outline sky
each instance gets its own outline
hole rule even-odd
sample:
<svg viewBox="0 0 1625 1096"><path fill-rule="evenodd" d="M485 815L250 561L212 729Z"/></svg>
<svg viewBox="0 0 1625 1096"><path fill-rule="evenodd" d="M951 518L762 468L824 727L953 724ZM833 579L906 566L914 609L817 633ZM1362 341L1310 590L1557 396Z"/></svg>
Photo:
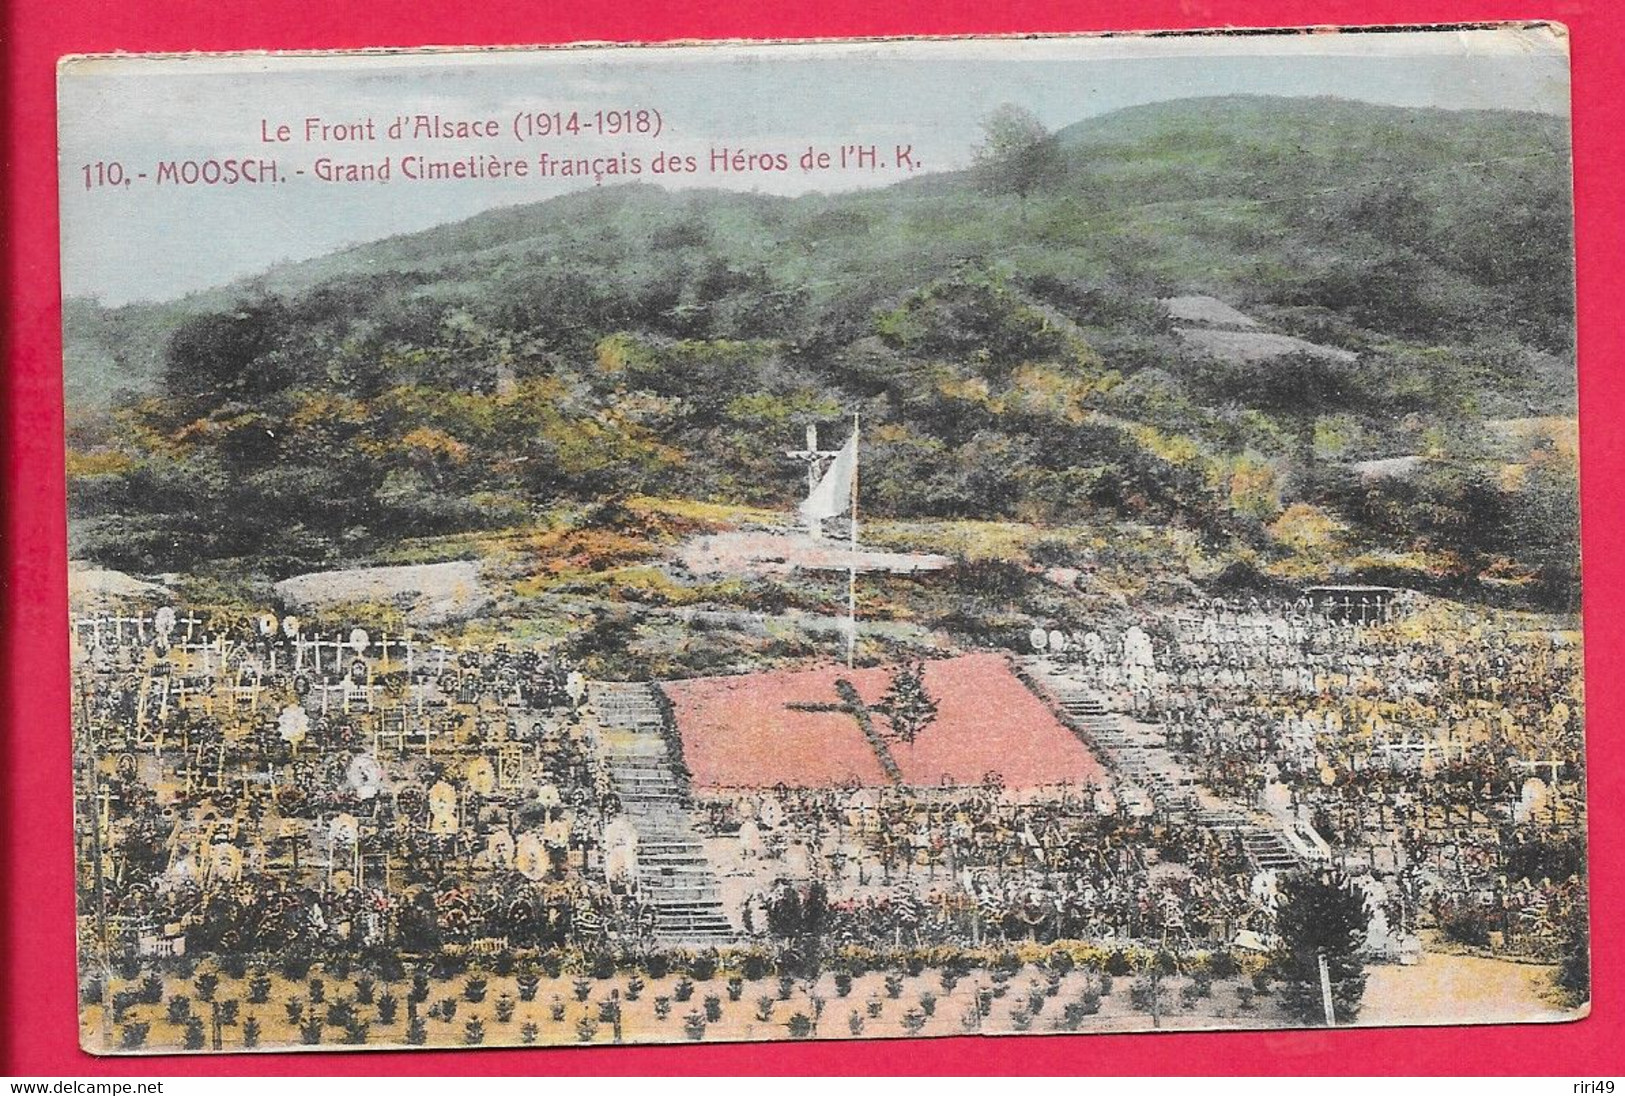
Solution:
<svg viewBox="0 0 1625 1096"><path fill-rule="evenodd" d="M1023 106L1053 129L1134 104L1226 94L1327 95L1401 106L1569 112L1568 59L1564 36L1545 27L1434 32L1195 36L1127 36L736 46L105 58L64 62L58 76L64 296L97 298L107 305L173 298L356 244L456 221L491 208L537 201L595 182L537 175L536 157L638 156L646 171L637 181L791 194L887 185L902 177L894 171L803 171L657 178L648 173L657 152L707 158L712 148L798 153L850 144L910 147L922 173L967 167L988 115L1005 102ZM513 135L517 116L658 109L661 134L610 138L584 133L553 141ZM403 181L403 156L457 160L472 152L528 161L527 178ZM275 159L280 183L185 186L159 179L163 162ZM388 121L421 114L499 121L502 137L461 142L388 140ZM358 165L392 159L390 182L326 183L314 177L321 156ZM306 121L374 122L373 141L306 143ZM265 141L288 124L291 141ZM115 163L129 185L109 185Z"/></svg>

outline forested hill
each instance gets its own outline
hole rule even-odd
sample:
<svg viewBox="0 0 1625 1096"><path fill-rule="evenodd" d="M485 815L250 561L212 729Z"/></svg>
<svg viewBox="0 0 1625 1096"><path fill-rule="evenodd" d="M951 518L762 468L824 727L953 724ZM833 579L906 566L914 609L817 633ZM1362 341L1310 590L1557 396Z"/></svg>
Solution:
<svg viewBox="0 0 1625 1096"><path fill-rule="evenodd" d="M1512 520L1572 470L1572 451L1543 429L1494 423L1573 414L1571 253L1566 123L1540 114L1396 109L1330 99L1229 98L1165 102L1090 119L1056 133L1052 169L1019 195L993 170L935 175L884 190L793 198L635 186L595 189L345 251L182 301L110 310L76 301L67 311L77 547L113 562L151 571L201 558L253 557L272 571L361 556L403 533L504 523L613 489L781 505L795 488L776 455L804 422L862 410L873 427L865 487L879 513L903 516L1139 521L1186 525L1255 567L1408 568L1466 583L1488 574L1553 591L1572 578L1572 486L1533 520ZM1157 300L1206 293L1327 351L1257 359L1194 343ZM1371 483L1352 470L1363 461L1419 455L1421 472ZM118 427L97 410L107 398L120 405Z"/></svg>

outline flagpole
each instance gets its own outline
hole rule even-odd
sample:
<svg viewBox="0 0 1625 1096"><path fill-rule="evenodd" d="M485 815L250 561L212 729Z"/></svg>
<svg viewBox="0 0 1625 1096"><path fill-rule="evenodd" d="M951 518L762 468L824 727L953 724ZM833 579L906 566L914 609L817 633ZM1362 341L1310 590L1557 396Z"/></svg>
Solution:
<svg viewBox="0 0 1625 1096"><path fill-rule="evenodd" d="M850 504L851 516L848 597L847 664L849 668L854 667L856 632L856 588L858 536L859 416L854 412L852 441L853 447L853 460Z"/></svg>

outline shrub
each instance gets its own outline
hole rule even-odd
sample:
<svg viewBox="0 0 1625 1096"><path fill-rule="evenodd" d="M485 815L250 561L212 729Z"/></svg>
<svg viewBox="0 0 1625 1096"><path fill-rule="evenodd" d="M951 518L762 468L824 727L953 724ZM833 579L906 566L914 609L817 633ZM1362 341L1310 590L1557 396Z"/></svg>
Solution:
<svg viewBox="0 0 1625 1096"><path fill-rule="evenodd" d="M853 978L851 974L845 971L838 971L834 976L834 984L837 995L844 998L850 994L853 984Z"/></svg>
<svg viewBox="0 0 1625 1096"><path fill-rule="evenodd" d="M657 1019L664 1020L669 1016L672 1010L672 1001L669 995L657 995L654 1000L654 1012Z"/></svg>
<svg viewBox="0 0 1625 1096"><path fill-rule="evenodd" d="M726 984L728 1000L738 1002L742 997L744 983L743 979L738 977L730 977Z"/></svg>
<svg viewBox="0 0 1625 1096"><path fill-rule="evenodd" d="M1254 1006L1255 989L1249 984L1243 984L1236 987L1237 1006L1240 1011L1252 1011Z"/></svg>
<svg viewBox="0 0 1625 1096"><path fill-rule="evenodd" d="M503 993L496 1000L494 1008L494 1014L497 1021L504 1024L512 1020L516 1010L516 1000L511 994Z"/></svg>
<svg viewBox="0 0 1625 1096"><path fill-rule="evenodd" d="M242 1029L242 1045L249 1050L258 1046L261 1034L261 1027L256 1017L249 1015L244 1019Z"/></svg>
<svg viewBox="0 0 1625 1096"><path fill-rule="evenodd" d="M481 1003L485 998L488 986L488 979L478 976L470 976L465 982L463 989L463 998L471 1003Z"/></svg>
<svg viewBox="0 0 1625 1096"><path fill-rule="evenodd" d="M315 1005L323 1003L325 998L325 982L319 978L310 978L307 989L310 1004Z"/></svg>
<svg viewBox="0 0 1625 1096"><path fill-rule="evenodd" d="M1257 996L1269 996L1271 992L1271 986L1272 978L1270 972L1266 970L1258 970L1252 977L1252 987Z"/></svg>
<svg viewBox="0 0 1625 1096"><path fill-rule="evenodd" d="M806 1038L812 1033L812 1019L804 1013L798 1011L793 1014L786 1023L789 1034L792 1038Z"/></svg>
<svg viewBox="0 0 1625 1096"><path fill-rule="evenodd" d="M367 1042L370 1031L370 1025L357 1016L352 1016L344 1026L344 1033L341 1041L348 1045L362 1045Z"/></svg>
<svg viewBox="0 0 1625 1096"><path fill-rule="evenodd" d="M1055 976L1063 976L1072 971L1076 965L1072 954L1064 949L1058 947L1050 955L1048 965Z"/></svg>
<svg viewBox="0 0 1625 1096"><path fill-rule="evenodd" d="M565 1018L567 1009L564 1000L555 994L551 999L549 1010L550 1019L555 1022L562 1022Z"/></svg>
<svg viewBox="0 0 1625 1096"><path fill-rule="evenodd" d="M1024 1009L1018 1008L1012 1010L1010 1017L1012 1026L1016 1031L1026 1031L1030 1029L1032 1022L1032 1016Z"/></svg>
<svg viewBox="0 0 1625 1096"><path fill-rule="evenodd" d="M769 961L767 956L759 952L753 951L745 954L742 965L742 973L747 981L757 981L765 977L769 970Z"/></svg>
<svg viewBox="0 0 1625 1096"><path fill-rule="evenodd" d="M903 986L903 977L899 974L886 974L884 981L885 992L888 998L896 999L900 997Z"/></svg>
<svg viewBox="0 0 1625 1096"><path fill-rule="evenodd" d="M492 968L493 973L500 977L506 977L512 974L515 968L516 960L512 951L504 950L499 952L493 957Z"/></svg>
<svg viewBox="0 0 1625 1096"><path fill-rule="evenodd" d="M613 997L598 1001L597 1012L597 1018L601 1023L614 1025L620 1017L620 1005L617 999Z"/></svg>
<svg viewBox="0 0 1625 1096"><path fill-rule="evenodd" d="M482 1021L476 1018L470 1020L465 1024L463 1041L465 1045L478 1045L483 1043L485 1038L485 1029Z"/></svg>
<svg viewBox="0 0 1625 1096"><path fill-rule="evenodd" d="M1078 1004L1083 1016L1098 1014L1101 1004L1101 994L1092 990L1086 990L1079 998Z"/></svg>
<svg viewBox="0 0 1625 1096"><path fill-rule="evenodd" d="M373 977L363 974L357 978L355 983L356 991L355 997L358 1004L368 1005L373 1002L376 988L376 981Z"/></svg>
<svg viewBox="0 0 1625 1096"><path fill-rule="evenodd" d="M537 1024L533 1022L526 1022L521 1028L520 1035L522 1043L529 1045L536 1043L539 1031Z"/></svg>
<svg viewBox="0 0 1625 1096"><path fill-rule="evenodd" d="M163 990L163 982L160 976L155 972L149 972L144 978L138 990L140 1003L151 1005L157 1004L162 1000Z"/></svg>
<svg viewBox="0 0 1625 1096"><path fill-rule="evenodd" d="M919 998L919 1006L924 1015L929 1017L934 1015L937 1003L937 998L935 994L930 992L922 992Z"/></svg>
<svg viewBox="0 0 1625 1096"><path fill-rule="evenodd" d="M584 1015L576 1022L575 1031L577 1041L581 1043L591 1042L597 1032L599 1026L597 1021L590 1016Z"/></svg>
<svg viewBox="0 0 1625 1096"><path fill-rule="evenodd" d="M585 978L575 978L572 983L574 998L579 1002L585 1002L589 997L591 990L591 982Z"/></svg>
<svg viewBox="0 0 1625 1096"><path fill-rule="evenodd" d="M951 967L946 967L941 971L939 980L943 993L951 995L961 979L961 975Z"/></svg>
<svg viewBox="0 0 1625 1096"><path fill-rule="evenodd" d="M718 955L713 951L707 950L696 955L689 964L689 973L695 981L703 982L711 980L715 976L718 966Z"/></svg>
<svg viewBox="0 0 1625 1096"><path fill-rule="evenodd" d="M203 1021L200 1017L192 1016L185 1019L184 1046L186 1050L199 1050L204 1048L206 1039Z"/></svg>
<svg viewBox="0 0 1625 1096"><path fill-rule="evenodd" d="M408 994L408 1000L415 1003L423 1003L428 999L430 992L430 981L426 972L420 970L413 973L411 988Z"/></svg>
<svg viewBox="0 0 1625 1096"><path fill-rule="evenodd" d="M426 1025L422 1018L414 1014L409 1018L405 1034L406 1042L410 1045L425 1045L427 1037Z"/></svg>
<svg viewBox="0 0 1625 1096"><path fill-rule="evenodd" d="M302 1022L304 1013L304 1003L302 999L296 996L284 1000L284 1007L289 1025L298 1025Z"/></svg>
<svg viewBox="0 0 1625 1096"><path fill-rule="evenodd" d="M229 999L219 1002L219 1017L222 1024L227 1025L233 1025L237 1023L240 1006L240 1002L236 999Z"/></svg>
<svg viewBox="0 0 1625 1096"><path fill-rule="evenodd" d="M860 1014L858 1010L854 1009L849 1013L848 1020L848 1024L849 1032L854 1036L858 1036L862 1034L864 1027L864 1017Z"/></svg>
<svg viewBox="0 0 1625 1096"><path fill-rule="evenodd" d="M207 971L198 975L194 982L194 987L198 1000L209 1003L213 1000L219 984L219 977L217 973Z"/></svg>
<svg viewBox="0 0 1625 1096"><path fill-rule="evenodd" d="M706 1023L704 1016L698 1011L691 1011L684 1017L683 1028L685 1037L691 1041L699 1041L703 1039Z"/></svg>
<svg viewBox="0 0 1625 1096"><path fill-rule="evenodd" d="M150 1024L146 1022L131 1022L124 1025L120 1030L120 1047L127 1050L133 1050L141 1048L145 1044L150 1028Z"/></svg>
<svg viewBox="0 0 1625 1096"><path fill-rule="evenodd" d="M355 1012L352 1004L347 998L339 997L334 999L329 1003L326 1014L326 1023L330 1026L343 1028L348 1026L355 1018Z"/></svg>
<svg viewBox="0 0 1625 1096"><path fill-rule="evenodd" d="M459 1003L457 998L448 996L439 1002L440 1012L441 1017L444 1021L449 1022L453 1020L457 1012Z"/></svg>
<svg viewBox="0 0 1625 1096"><path fill-rule="evenodd" d="M924 1028L926 1021L925 1013L916 1008L909 1008L903 1015L900 1020L901 1025L908 1034L916 1035Z"/></svg>
<svg viewBox="0 0 1625 1096"><path fill-rule="evenodd" d="M166 1014L169 1024L180 1025L185 1023L191 1015L191 1002L189 998L181 995L176 995L169 998L167 1005Z"/></svg>
<svg viewBox="0 0 1625 1096"><path fill-rule="evenodd" d="M287 981L296 982L304 980L308 975L312 963L309 957L297 952L287 953L282 959L280 966L282 975Z"/></svg>
<svg viewBox="0 0 1625 1096"><path fill-rule="evenodd" d="M386 1024L393 1024L397 1015L399 1002L395 996L387 990L376 997L375 1006L379 1022Z"/></svg>
<svg viewBox="0 0 1625 1096"><path fill-rule="evenodd" d="M674 997L679 1002L686 1002L690 1000L694 992L694 982L685 976L678 979L674 987Z"/></svg>
<svg viewBox="0 0 1625 1096"><path fill-rule="evenodd" d="M866 1003L866 1009L867 1015L871 1018L877 1018L881 1016L884 1008L884 1002L877 996L871 996Z"/></svg>
<svg viewBox="0 0 1625 1096"><path fill-rule="evenodd" d="M703 1006L707 1021L713 1023L721 1020L722 1010L722 1002L720 997L713 994L705 996Z"/></svg>
<svg viewBox="0 0 1625 1096"><path fill-rule="evenodd" d="M644 960L644 969L652 979L663 979L670 971L670 958L665 952L655 951L647 955Z"/></svg>
<svg viewBox="0 0 1625 1096"><path fill-rule="evenodd" d="M765 1022L771 1020L776 1002L773 997L763 996L757 999L755 1015L758 1021Z"/></svg>
<svg viewBox="0 0 1625 1096"><path fill-rule="evenodd" d="M1122 948L1113 950L1108 956L1105 967L1106 973L1116 977L1126 976L1133 972L1133 966L1126 952Z"/></svg>
<svg viewBox="0 0 1625 1096"><path fill-rule="evenodd" d="M321 1042L324 1026L319 1016L311 1015L300 1028L301 1041L306 1045L316 1045Z"/></svg>
<svg viewBox="0 0 1625 1096"><path fill-rule="evenodd" d="M519 973L516 979L520 1000L527 1002L533 1001L537 994L540 982L540 977L534 969L527 968Z"/></svg>
<svg viewBox="0 0 1625 1096"><path fill-rule="evenodd" d="M614 976L616 969L614 956L607 952L598 952L591 958L590 971L593 978L600 980L606 980Z"/></svg>
<svg viewBox="0 0 1625 1096"><path fill-rule="evenodd" d="M1233 978L1239 971L1239 966L1233 954L1228 950L1221 950L1212 954L1209 960L1208 969L1212 976L1221 979Z"/></svg>
<svg viewBox="0 0 1625 1096"><path fill-rule="evenodd" d="M777 983L778 999L782 1001L786 1001L790 999L794 986L794 980L789 974L779 976Z"/></svg>
<svg viewBox="0 0 1625 1096"><path fill-rule="evenodd" d="M904 961L904 969L909 976L918 977L925 971L925 959L916 953L907 956Z"/></svg>
<svg viewBox="0 0 1625 1096"><path fill-rule="evenodd" d="M542 953L539 957L539 962L546 977L550 979L558 979L563 973L563 962L562 957L558 952L550 950Z"/></svg>
<svg viewBox="0 0 1625 1096"><path fill-rule="evenodd" d="M351 973L352 965L350 957L346 954L340 953L324 964L324 970L328 975L341 981L347 979Z"/></svg>

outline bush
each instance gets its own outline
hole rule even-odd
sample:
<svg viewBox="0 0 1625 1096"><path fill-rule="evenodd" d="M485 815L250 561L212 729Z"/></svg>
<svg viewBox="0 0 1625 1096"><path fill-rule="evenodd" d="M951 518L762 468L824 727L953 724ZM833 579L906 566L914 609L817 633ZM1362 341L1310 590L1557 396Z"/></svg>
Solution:
<svg viewBox="0 0 1625 1096"><path fill-rule="evenodd" d="M943 993L951 995L961 979L959 972L950 967L945 967L940 974L939 980Z"/></svg>
<svg viewBox="0 0 1625 1096"><path fill-rule="evenodd" d="M339 997L334 999L329 1003L326 1014L326 1022L328 1026L343 1028L349 1026L355 1018L355 1012L352 1004L347 998Z"/></svg>
<svg viewBox="0 0 1625 1096"><path fill-rule="evenodd" d="M893 999L900 998L903 986L903 977L899 974L893 974L885 975L884 984L886 996Z"/></svg>
<svg viewBox="0 0 1625 1096"><path fill-rule="evenodd" d="M122 1049L133 1050L141 1048L146 1042L150 1028L150 1024L146 1022L131 1022L124 1025L120 1030L120 1045Z"/></svg>
<svg viewBox="0 0 1625 1096"><path fill-rule="evenodd" d="M300 1028L301 1042L307 1045L316 1045L321 1044L324 1027L320 1017L312 1014Z"/></svg>
<svg viewBox="0 0 1625 1096"><path fill-rule="evenodd" d="M155 972L149 972L143 979L138 992L140 1003L151 1005L157 1004L162 1000L163 990L163 982L160 976Z"/></svg>
<svg viewBox="0 0 1625 1096"><path fill-rule="evenodd" d="M488 986L488 979L478 976L470 976L465 982L463 989L463 998L470 1003L481 1003L485 998Z"/></svg>
<svg viewBox="0 0 1625 1096"><path fill-rule="evenodd" d="M649 976L654 979L664 978L670 971L670 958L665 952L655 951L647 955L644 960L644 967Z"/></svg>
<svg viewBox="0 0 1625 1096"><path fill-rule="evenodd" d="M758 1021L767 1022L771 1020L776 1002L773 997L763 996L757 999L755 1015Z"/></svg>
<svg viewBox="0 0 1625 1096"><path fill-rule="evenodd" d="M566 1005L562 998L556 995L552 997L549 1008L550 1019L555 1022L562 1022L565 1018L567 1010Z"/></svg>
<svg viewBox="0 0 1625 1096"><path fill-rule="evenodd" d="M312 963L308 956L297 952L285 954L280 963L281 973L285 980L292 982L303 981L308 975Z"/></svg>
<svg viewBox="0 0 1625 1096"><path fill-rule="evenodd" d="M669 995L657 995L654 999L654 1012L657 1019L664 1020L669 1016L672 1010L672 1001Z"/></svg>
<svg viewBox="0 0 1625 1096"><path fill-rule="evenodd" d="M405 1040L410 1045L422 1045L426 1044L427 1034L426 1025L422 1018L414 1015L409 1019L405 1034Z"/></svg>
<svg viewBox="0 0 1625 1096"><path fill-rule="evenodd" d="M866 1007L867 1015L871 1018L879 1018L883 1012L884 1006L882 999L876 996L871 996L866 1003Z"/></svg>
<svg viewBox="0 0 1625 1096"><path fill-rule="evenodd" d="M729 1000L737 1002L742 998L744 983L742 978L736 977L730 977L727 982L727 995Z"/></svg>
<svg viewBox="0 0 1625 1096"><path fill-rule="evenodd" d="M1100 1011L1101 999L1100 993L1090 990L1083 993L1079 998L1078 1005L1083 1015L1087 1016L1096 1014Z"/></svg>
<svg viewBox="0 0 1625 1096"><path fill-rule="evenodd" d="M496 1020L500 1023L507 1023L514 1017L517 1001L511 994L503 993L495 1000L494 1013Z"/></svg>
<svg viewBox="0 0 1625 1096"><path fill-rule="evenodd" d="M848 1024L849 1032L854 1036L860 1036L864 1028L864 1017L855 1009L849 1013L848 1020Z"/></svg>
<svg viewBox="0 0 1625 1096"><path fill-rule="evenodd" d="M1255 991L1251 985L1243 984L1236 987L1237 1006L1240 1011L1252 1011L1254 1007L1254 1001Z"/></svg>
<svg viewBox="0 0 1625 1096"><path fill-rule="evenodd" d="M539 1032L538 1026L533 1022L526 1022L521 1028L520 1035L522 1043L530 1046L536 1042Z"/></svg>
<svg viewBox="0 0 1625 1096"><path fill-rule="evenodd" d="M483 1043L485 1038L485 1029L482 1021L476 1018L470 1020L465 1024L463 1041L465 1045L478 1045Z"/></svg>
<svg viewBox="0 0 1625 1096"><path fill-rule="evenodd" d="M323 1003L325 998L325 982L319 978L310 978L307 989L310 1004L315 1005Z"/></svg>
<svg viewBox="0 0 1625 1096"><path fill-rule="evenodd" d="M598 952L591 958L590 971L593 978L600 980L606 980L613 977L616 971L616 965L614 956L607 952Z"/></svg>
<svg viewBox="0 0 1625 1096"><path fill-rule="evenodd" d="M1268 970L1259 970L1252 975L1252 988L1258 996L1270 996L1272 977Z"/></svg>
<svg viewBox="0 0 1625 1096"><path fill-rule="evenodd" d="M194 982L194 987L198 1000L209 1003L213 1000L219 984L219 975L213 972L203 972L197 976Z"/></svg>
<svg viewBox="0 0 1625 1096"><path fill-rule="evenodd" d="M185 1021L184 1046L186 1050L200 1050L204 1048L206 1040L203 1021L200 1017L192 1016Z"/></svg>
<svg viewBox="0 0 1625 1096"><path fill-rule="evenodd" d="M759 952L753 951L745 954L742 965L742 973L747 981L758 981L765 977L769 971L770 966L768 956Z"/></svg>
<svg viewBox="0 0 1625 1096"><path fill-rule="evenodd" d="M851 974L845 971L838 971L834 976L834 984L837 995L844 998L850 994L853 984L853 978Z"/></svg>
<svg viewBox="0 0 1625 1096"><path fill-rule="evenodd" d="M379 1022L386 1024L392 1024L396 1019L399 1003L397 998L387 990L377 996L375 1006Z"/></svg>
<svg viewBox="0 0 1625 1096"><path fill-rule="evenodd" d="M344 1032L341 1041L347 1045L362 1045L367 1042L370 1031L370 1025L357 1016L352 1016L344 1026Z"/></svg>
<svg viewBox="0 0 1625 1096"><path fill-rule="evenodd" d="M787 1023L788 1034L793 1038L806 1038L812 1033L812 1019L804 1013L798 1011L791 1016Z"/></svg>
<svg viewBox="0 0 1625 1096"><path fill-rule="evenodd" d="M422 1003L428 1000L430 992L430 981L426 972L419 970L413 974L411 987L408 994L408 1001L416 1003Z"/></svg>
<svg viewBox="0 0 1625 1096"><path fill-rule="evenodd" d="M926 1021L925 1013L916 1008L909 1008L903 1015L900 1020L901 1025L908 1034L916 1035L924 1028Z"/></svg>
<svg viewBox="0 0 1625 1096"><path fill-rule="evenodd" d="M219 1002L219 1013L220 1022L224 1025L233 1025L237 1023L240 1006L240 1002L236 999L229 999Z"/></svg>
<svg viewBox="0 0 1625 1096"><path fill-rule="evenodd" d="M584 1015L576 1022L575 1031L577 1041L581 1043L591 1042L597 1032L599 1026L597 1021L590 1016Z"/></svg>
<svg viewBox="0 0 1625 1096"><path fill-rule="evenodd" d="M794 980L789 974L779 976L777 983L778 999L782 1001L788 1001L792 994L794 986Z"/></svg>
<svg viewBox="0 0 1625 1096"><path fill-rule="evenodd" d="M689 964L689 973L695 981L702 982L709 981L715 976L718 966L718 955L713 951L707 950L696 955Z"/></svg>
<svg viewBox="0 0 1625 1096"><path fill-rule="evenodd" d="M917 977L924 973L925 965L925 959L917 954L910 954L905 958L903 966L907 974L912 977Z"/></svg>
<svg viewBox="0 0 1625 1096"><path fill-rule="evenodd" d="M185 1023L191 1015L191 1002L189 998L181 995L176 995L169 998L166 1010L166 1016L169 1023L173 1025L180 1025Z"/></svg>
<svg viewBox="0 0 1625 1096"><path fill-rule="evenodd" d="M694 984L692 980L685 976L678 979L674 987L674 997L679 1002L686 1002L690 1000L694 992Z"/></svg>
<svg viewBox="0 0 1625 1096"><path fill-rule="evenodd" d="M242 1045L249 1050L258 1046L261 1034L261 1027L256 1017L249 1015L244 1019L242 1029Z"/></svg>
<svg viewBox="0 0 1625 1096"><path fill-rule="evenodd" d="M685 1037L691 1041L699 1041L703 1039L706 1023L704 1016L698 1011L691 1011L684 1018L683 1026Z"/></svg>
<svg viewBox="0 0 1625 1096"><path fill-rule="evenodd" d="M540 978L535 970L527 968L519 973L516 979L520 1000L527 1002L533 1001L538 993Z"/></svg>
<svg viewBox="0 0 1625 1096"><path fill-rule="evenodd" d="M297 1026L302 1022L304 1014L304 1003L302 999L296 996L284 1000L284 1007L287 1018L289 1024Z"/></svg>
<svg viewBox="0 0 1625 1096"><path fill-rule="evenodd" d="M934 1016L937 1002L937 998L935 994L928 992L923 992L919 998L919 1007L926 1017Z"/></svg>
<svg viewBox="0 0 1625 1096"><path fill-rule="evenodd" d="M1106 973L1116 977L1126 976L1133 972L1133 966L1126 952L1122 948L1113 950L1108 956L1105 967Z"/></svg>
<svg viewBox="0 0 1625 1096"><path fill-rule="evenodd" d="M538 958L543 972L548 979L557 979L563 974L563 958L558 952L550 950L542 953Z"/></svg>
<svg viewBox="0 0 1625 1096"><path fill-rule="evenodd" d="M1026 1031L1031 1028L1032 1016L1024 1009L1018 1007L1012 1011L1010 1016L1012 1027L1018 1031Z"/></svg>
<svg viewBox="0 0 1625 1096"><path fill-rule="evenodd" d="M573 980L572 986L575 999L579 1002L585 1002L588 998L591 992L591 983L588 979L582 978L577 978Z"/></svg>
<svg viewBox="0 0 1625 1096"><path fill-rule="evenodd" d="M506 977L512 974L515 968L516 960L512 951L504 950L499 952L493 957L492 970L498 977Z"/></svg>
<svg viewBox="0 0 1625 1096"><path fill-rule="evenodd" d="M447 1022L451 1022L455 1017L458 1010L459 1003L457 998L449 996L440 1000L439 1004L439 1008L441 1019Z"/></svg>
<svg viewBox="0 0 1625 1096"><path fill-rule="evenodd" d="M370 1005L373 1001L376 988L376 980L371 976L363 974L357 978L355 983L356 991L355 999L359 1004Z"/></svg>
<svg viewBox="0 0 1625 1096"><path fill-rule="evenodd" d="M1228 979L1239 973L1239 966L1233 954L1227 950L1222 950L1215 953L1210 957L1208 967L1209 971L1213 977L1221 979Z"/></svg>
<svg viewBox="0 0 1625 1096"><path fill-rule="evenodd" d="M264 971L256 971L249 978L249 1005L261 1005L271 999L271 976Z"/></svg>
<svg viewBox="0 0 1625 1096"><path fill-rule="evenodd" d="M713 1023L720 1021L722 1014L722 1003L721 998L713 994L704 998L703 1006L707 1021Z"/></svg>

